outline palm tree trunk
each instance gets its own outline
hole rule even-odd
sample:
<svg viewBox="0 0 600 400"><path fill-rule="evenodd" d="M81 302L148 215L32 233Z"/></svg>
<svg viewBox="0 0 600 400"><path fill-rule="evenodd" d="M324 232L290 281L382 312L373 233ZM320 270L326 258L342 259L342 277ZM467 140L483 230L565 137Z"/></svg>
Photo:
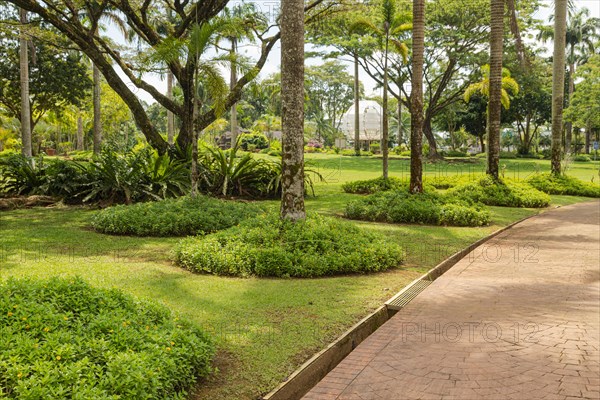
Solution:
<svg viewBox="0 0 600 400"><path fill-rule="evenodd" d="M79 150L84 150L84 131L83 122L80 109L79 111L78 109L77 122L77 145L76 149Z"/></svg>
<svg viewBox="0 0 600 400"><path fill-rule="evenodd" d="M360 111L360 107L359 103L360 99L359 76L359 69L358 56L356 53L354 56L354 109L355 113L354 118L354 148L356 156L360 156L360 117L359 115Z"/></svg>
<svg viewBox="0 0 600 400"><path fill-rule="evenodd" d="M230 114L231 146L234 147L237 141L238 133L237 115L236 102L231 107ZM231 47L230 56L232 57L231 61L230 70L230 89L233 89L237 82L237 70L234 59L233 59L236 53L236 39L232 37L231 42Z"/></svg>
<svg viewBox="0 0 600 400"><path fill-rule="evenodd" d="M559 175L561 172L561 145L563 129L563 114L565 62L566 26L567 4L568 0L555 0L554 33L553 68L552 110L552 138L551 165L552 173Z"/></svg>
<svg viewBox="0 0 600 400"><path fill-rule="evenodd" d="M167 110L167 140L169 145L174 145L174 115L171 111ZM167 96L169 99L173 99L173 82L174 78L173 74L170 70L167 74Z"/></svg>
<svg viewBox="0 0 600 400"><path fill-rule="evenodd" d="M411 84L412 88L411 99L411 156L410 189L411 193L423 193L422 172L422 149L423 127L423 78L424 44L425 12L425 0L413 0L413 44L412 67L412 80Z"/></svg>
<svg viewBox="0 0 600 400"><path fill-rule="evenodd" d="M197 197L199 193L199 181L198 158L198 141L197 122L199 110L197 97L194 97L193 110L193 126L192 139L191 170L191 197Z"/></svg>
<svg viewBox="0 0 600 400"><path fill-rule="evenodd" d="M491 0L491 28L490 51L489 103L488 106L488 158L487 173L495 179L499 178L500 126L501 110L502 73L502 69L504 21L504 0Z"/></svg>
<svg viewBox="0 0 600 400"><path fill-rule="evenodd" d="M397 111L398 125L398 144L399 146L402 142L403 133L402 118L402 104L401 99L398 99L398 107Z"/></svg>
<svg viewBox="0 0 600 400"><path fill-rule="evenodd" d="M93 153L98 155L101 151L102 141L101 109L101 83L100 72L94 63L93 66Z"/></svg>
<svg viewBox="0 0 600 400"><path fill-rule="evenodd" d="M567 106L569 105L574 91L574 79L575 67L573 62L569 62L569 80L567 102ZM565 141L565 154L570 154L571 152L572 134L573 130L573 126L571 122L567 122L565 128L566 128Z"/></svg>
<svg viewBox="0 0 600 400"><path fill-rule="evenodd" d="M389 132L388 109L388 56L389 34L388 29L386 29L385 56L384 63L383 90L382 113L382 140L381 147L382 151L383 177L384 181L388 179L388 152Z"/></svg>
<svg viewBox="0 0 600 400"><path fill-rule="evenodd" d="M589 125L586 127L585 134L585 152L586 154L590 154L591 136L591 128Z"/></svg>
<svg viewBox="0 0 600 400"><path fill-rule="evenodd" d="M22 148L22 154L27 157L32 157L32 147L31 138L32 134L31 123L30 101L29 94L29 68L28 45L28 41L23 28L28 22L27 11L23 9L20 9L20 22L22 25L20 32L20 60L20 76L21 98L21 113L20 118L21 126Z"/></svg>
<svg viewBox="0 0 600 400"><path fill-rule="evenodd" d="M303 152L304 136L303 130L304 125L304 0L282 0L281 11L281 90L282 112L282 184L281 218L296 221L306 218L304 203L304 156Z"/></svg>

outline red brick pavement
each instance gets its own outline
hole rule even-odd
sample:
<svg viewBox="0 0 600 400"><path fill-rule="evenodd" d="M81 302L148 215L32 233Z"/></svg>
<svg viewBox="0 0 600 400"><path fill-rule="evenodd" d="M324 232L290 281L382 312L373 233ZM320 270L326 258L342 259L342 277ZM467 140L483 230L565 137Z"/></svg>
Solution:
<svg viewBox="0 0 600 400"><path fill-rule="evenodd" d="M600 399L600 201L574 205L546 212L509 229L475 250L432 284L428 288L360 345L303 398L307 400L426 399Z"/></svg>

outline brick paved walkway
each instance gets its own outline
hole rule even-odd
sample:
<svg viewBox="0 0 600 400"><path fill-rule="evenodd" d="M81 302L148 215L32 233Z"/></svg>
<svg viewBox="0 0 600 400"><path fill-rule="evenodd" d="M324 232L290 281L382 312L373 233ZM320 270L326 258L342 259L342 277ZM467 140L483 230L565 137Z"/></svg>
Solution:
<svg viewBox="0 0 600 400"><path fill-rule="evenodd" d="M600 399L600 201L559 208L530 219L506 231L475 250L432 284L414 300L367 339L305 396L305 400L348 399L503 399Z"/></svg>

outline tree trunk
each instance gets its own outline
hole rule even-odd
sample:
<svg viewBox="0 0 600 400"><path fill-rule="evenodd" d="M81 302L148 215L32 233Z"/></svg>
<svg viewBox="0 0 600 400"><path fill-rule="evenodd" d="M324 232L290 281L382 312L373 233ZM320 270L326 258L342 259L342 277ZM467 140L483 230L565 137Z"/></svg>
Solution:
<svg viewBox="0 0 600 400"><path fill-rule="evenodd" d="M282 112L282 172L281 183L282 189L281 218L296 221L306 218L304 203L304 156L303 152L304 136L304 9L304 0L282 0L281 7L281 90Z"/></svg>
<svg viewBox="0 0 600 400"><path fill-rule="evenodd" d="M574 91L574 80L575 66L573 62L569 62L569 80L568 87L567 106L569 105ZM571 122L567 122L565 126L566 130L565 137L565 146L564 150L567 155L571 153L572 135L573 130L573 126Z"/></svg>
<svg viewBox="0 0 600 400"><path fill-rule="evenodd" d="M21 97L21 116L20 120L21 124L22 154L27 157L32 157L32 131L31 126L32 120L30 111L29 80L29 68L28 45L28 41L25 32L24 26L28 24L27 11L23 9L20 9L20 22L22 25L20 32L20 75Z"/></svg>
<svg viewBox="0 0 600 400"><path fill-rule="evenodd" d="M484 136L482 135L483 136L479 136L479 139L481 148L481 152L484 153L486 152L485 142L484 140Z"/></svg>
<svg viewBox="0 0 600 400"><path fill-rule="evenodd" d="M388 180L388 153L389 131L388 108L388 57L389 33L386 28L385 57L384 63L383 88L382 113L382 140L381 145L382 153L383 175L384 180Z"/></svg>
<svg viewBox="0 0 600 400"><path fill-rule="evenodd" d="M230 113L230 120L231 142L231 146L234 147L237 141L238 133L237 115L237 111L236 107L237 103L235 103L231 106ZM237 69L235 64L234 57L236 53L236 39L232 38L231 41L231 47L230 54L231 58L230 73L230 89L233 90L237 81Z"/></svg>
<svg viewBox="0 0 600 400"><path fill-rule="evenodd" d="M437 143L434 136L432 126L431 116L427 115L424 120L422 129L425 136L428 142L429 146L428 158L432 160L440 159L442 158L439 154L437 150Z"/></svg>
<svg viewBox="0 0 600 400"><path fill-rule="evenodd" d="M413 0L413 44L412 67L412 72L411 115L411 156L410 189L410 193L423 193L422 172L422 148L423 126L423 78L424 44L425 12L425 0Z"/></svg>
<svg viewBox="0 0 600 400"><path fill-rule="evenodd" d="M511 31L515 39L515 45L520 66L524 69L528 69L528 60L524 45L521 36L519 25L518 26L517 12L515 4L515 0L506 0L510 16L510 25Z"/></svg>
<svg viewBox="0 0 600 400"><path fill-rule="evenodd" d="M501 110L502 70L503 44L503 34L504 0L491 0L491 29L490 52L489 102L488 107L488 158L487 173L495 179L499 178L500 126Z"/></svg>
<svg viewBox="0 0 600 400"><path fill-rule="evenodd" d="M402 121L402 104L401 100L398 100L397 119L398 117L398 144L399 146L402 142L403 133L402 128L403 130Z"/></svg>
<svg viewBox="0 0 600 400"><path fill-rule="evenodd" d="M198 185L199 183L198 156L198 135L196 129L196 124L199 110L198 101L195 97L194 99L194 104L192 116L193 124L192 140L191 169L190 173L191 181L191 197L197 197L199 193Z"/></svg>
<svg viewBox="0 0 600 400"><path fill-rule="evenodd" d="M94 63L93 65L93 153L98 154L101 152L102 142L101 108L101 102L100 104L101 94L101 83L100 72Z"/></svg>
<svg viewBox="0 0 600 400"><path fill-rule="evenodd" d="M591 136L591 129L589 125L587 128L586 126L585 137L585 152L586 154L590 154Z"/></svg>
<svg viewBox="0 0 600 400"><path fill-rule="evenodd" d="M354 148L356 156L360 156L360 114L360 104L359 106L360 98L359 75L359 69L358 56L356 53L354 56L354 109L355 113L354 118Z"/></svg>
<svg viewBox="0 0 600 400"><path fill-rule="evenodd" d="M169 145L174 145L174 115L171 111L167 110L167 141ZM167 72L167 97L172 100L173 98L173 81L174 77L171 71Z"/></svg>
<svg viewBox="0 0 600 400"><path fill-rule="evenodd" d="M561 141L563 129L563 115L564 89L565 61L566 28L567 0L555 0L554 27L553 71L552 108L552 139L551 162L552 173L559 175L561 172Z"/></svg>
<svg viewBox="0 0 600 400"><path fill-rule="evenodd" d="M83 122L80 109L79 111L78 109L77 124L77 145L76 149L79 150L84 150L84 131Z"/></svg>

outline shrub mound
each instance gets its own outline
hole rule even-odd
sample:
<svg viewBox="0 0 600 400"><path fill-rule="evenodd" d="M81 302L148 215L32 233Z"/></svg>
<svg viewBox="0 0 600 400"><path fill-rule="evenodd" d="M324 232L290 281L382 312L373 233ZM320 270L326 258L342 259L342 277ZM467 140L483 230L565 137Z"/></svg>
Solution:
<svg viewBox="0 0 600 400"><path fill-rule="evenodd" d="M600 185L589 182L585 182L573 177L562 175L559 176L549 173L537 174L527 179L527 182L532 186L541 191L549 194L566 195L590 197L596 198L600 197Z"/></svg>
<svg viewBox="0 0 600 400"><path fill-rule="evenodd" d="M210 363L215 349L208 337L196 327L185 321L178 321L165 307L137 301L117 290L95 289L78 278L69 280L55 278L45 281L12 279L0 284L0 398L14 398L143 399L185 398L186 392L198 379L211 373Z"/></svg>
<svg viewBox="0 0 600 400"><path fill-rule="evenodd" d="M411 194L406 190L392 191L377 193L361 199L350 202L346 208L345 214L347 218L362 220L395 223L410 223L463 226L481 226L489 224L491 219L489 211L479 204L446 196L433 192L427 192L420 194Z"/></svg>
<svg viewBox="0 0 600 400"><path fill-rule="evenodd" d="M590 162L591 160L590 156L586 155L576 155L573 159L573 161L578 162Z"/></svg>
<svg viewBox="0 0 600 400"><path fill-rule="evenodd" d="M400 246L389 242L380 234L363 230L350 222L316 214L309 214L306 220L297 222L283 221L276 214L270 213L243 222L238 226L204 237L190 237L179 242L174 251L176 263L194 272L203 272L221 275L287 277L314 277L340 274L378 272L398 266L402 260L403 252Z"/></svg>
<svg viewBox="0 0 600 400"><path fill-rule="evenodd" d="M457 174L455 175L439 175L431 177L427 176L424 177L424 183L433 187L436 189L447 189L452 188L461 184L467 183L477 178L476 176L469 174Z"/></svg>
<svg viewBox="0 0 600 400"><path fill-rule="evenodd" d="M382 191L397 189L408 187L408 181L393 177L389 177L386 181L382 176L374 179L354 181L345 183L341 186L345 193L362 194L370 194Z"/></svg>
<svg viewBox="0 0 600 400"><path fill-rule="evenodd" d="M491 177L487 176L478 180L457 186L449 190L449 195L455 196L461 199L465 199L493 206L540 208L549 206L551 200L549 195L538 190L527 183L509 180L503 180L495 181Z"/></svg>
<svg viewBox="0 0 600 400"><path fill-rule="evenodd" d="M132 205L118 205L100 211L92 218L92 226L99 232L116 235L151 236L176 236L201 235L228 228L239 223L243 220L254 216L263 211L260 207L254 204L223 200L204 196L193 198L188 196L175 199L168 199L155 202L139 203Z"/></svg>

